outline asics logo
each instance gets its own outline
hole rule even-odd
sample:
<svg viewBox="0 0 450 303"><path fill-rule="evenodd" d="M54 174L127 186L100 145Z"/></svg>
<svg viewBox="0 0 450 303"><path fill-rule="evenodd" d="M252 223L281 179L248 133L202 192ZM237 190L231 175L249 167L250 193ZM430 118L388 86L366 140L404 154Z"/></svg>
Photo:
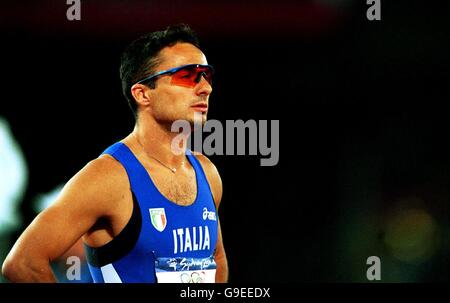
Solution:
<svg viewBox="0 0 450 303"><path fill-rule="evenodd" d="M208 211L206 207L203 210L203 220L207 220L207 219L209 220L216 221L216 213L213 211Z"/></svg>

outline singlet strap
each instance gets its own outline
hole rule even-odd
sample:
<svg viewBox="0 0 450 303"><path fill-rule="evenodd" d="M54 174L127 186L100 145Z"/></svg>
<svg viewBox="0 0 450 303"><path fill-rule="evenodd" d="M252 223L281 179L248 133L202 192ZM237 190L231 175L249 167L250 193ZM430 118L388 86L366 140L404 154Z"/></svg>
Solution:
<svg viewBox="0 0 450 303"><path fill-rule="evenodd" d="M133 210L130 219L122 231L115 237L111 241L100 247L91 247L85 243L84 244L85 255L87 260L92 266L101 267L120 259L129 253L134 247L138 240L142 226L142 219L140 209L136 198L133 193Z"/></svg>
<svg viewBox="0 0 450 303"><path fill-rule="evenodd" d="M129 179L132 191L140 188L142 181L142 176L146 176L148 175L146 170L134 155L131 151L125 144L121 142L117 142L106 149L102 154L108 154L110 155L122 164L126 171ZM134 192L137 194L139 198L139 193Z"/></svg>

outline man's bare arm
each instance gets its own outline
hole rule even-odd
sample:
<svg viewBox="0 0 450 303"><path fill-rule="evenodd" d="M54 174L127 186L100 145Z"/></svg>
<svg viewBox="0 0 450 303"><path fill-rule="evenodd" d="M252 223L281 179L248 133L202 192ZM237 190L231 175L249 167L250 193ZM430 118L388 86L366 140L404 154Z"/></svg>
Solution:
<svg viewBox="0 0 450 303"><path fill-rule="evenodd" d="M204 170L212 191L217 211L218 211L222 196L223 189L222 185L222 181L219 173L217 169L213 163L205 156L195 151L194 154L200 161ZM216 282L220 283L224 283L228 281L228 264L223 242L221 228L220 224L220 220L218 220L218 239L216 249L215 257L215 261L217 265L216 274Z"/></svg>
<svg viewBox="0 0 450 303"><path fill-rule="evenodd" d="M4 261L2 268L3 275L12 282L56 282L49 263L61 256L94 225L98 218L107 216L112 204L120 197L121 186L116 172L120 169L112 158L103 157L92 161L87 165L68 182L55 202L48 208L39 214L21 235Z"/></svg>
<svg viewBox="0 0 450 303"><path fill-rule="evenodd" d="M216 250L215 259L217 265L216 276L216 282L219 283L226 283L228 280L228 264L227 259L223 245L222 234L221 232L220 221L218 222L219 226L219 230L218 239Z"/></svg>

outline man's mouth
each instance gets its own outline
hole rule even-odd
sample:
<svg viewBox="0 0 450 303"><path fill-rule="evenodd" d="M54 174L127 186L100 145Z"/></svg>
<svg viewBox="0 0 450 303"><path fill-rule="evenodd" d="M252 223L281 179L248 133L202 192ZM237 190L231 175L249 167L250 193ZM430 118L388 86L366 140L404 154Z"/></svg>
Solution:
<svg viewBox="0 0 450 303"><path fill-rule="evenodd" d="M208 104L205 102L198 102L200 103L196 103L191 106L196 111L203 112L201 113L207 112L208 108Z"/></svg>

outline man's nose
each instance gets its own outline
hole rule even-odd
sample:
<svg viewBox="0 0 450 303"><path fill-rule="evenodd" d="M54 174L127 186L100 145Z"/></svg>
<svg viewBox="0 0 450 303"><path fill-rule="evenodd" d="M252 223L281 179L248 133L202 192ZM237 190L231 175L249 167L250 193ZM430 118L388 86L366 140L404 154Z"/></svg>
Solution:
<svg viewBox="0 0 450 303"><path fill-rule="evenodd" d="M197 87L198 85L197 95L207 95L211 94L212 90L212 87L205 77L205 73L201 73L197 76L199 77L198 82L199 80Z"/></svg>

